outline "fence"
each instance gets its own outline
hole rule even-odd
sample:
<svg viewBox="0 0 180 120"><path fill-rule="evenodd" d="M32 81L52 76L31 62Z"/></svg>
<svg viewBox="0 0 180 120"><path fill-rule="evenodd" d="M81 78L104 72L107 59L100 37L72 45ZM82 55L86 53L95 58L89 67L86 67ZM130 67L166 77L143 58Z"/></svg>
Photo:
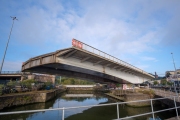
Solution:
<svg viewBox="0 0 180 120"><path fill-rule="evenodd" d="M22 74L22 72L20 71L1 71L0 75L1 74Z"/></svg>
<svg viewBox="0 0 180 120"><path fill-rule="evenodd" d="M175 100L177 96L170 96L172 97L158 98L154 99L140 100L136 101L122 102L112 103L106 104L92 105L86 106L70 107L56 108L52 109L48 109L34 110L21 111L9 112L1 112L0 115L7 115L14 114L27 113L42 112L47 111L51 111L62 110L62 120L64 120L65 119L64 114L65 116L65 111L67 110L74 109L83 108L98 107L107 106L116 105L117 107L117 119L115 118L114 120L121 120L128 119L141 116L152 114L153 118L153 120L155 120L155 118L154 114L157 113L170 110L176 110L176 114L178 119L179 119L178 112L178 108L180 108L180 107L176 105L176 101ZM151 110L153 111L145 113L131 116L120 118L119 115L119 105L128 104L126 103L141 102L145 102L150 101L151 103ZM153 105L153 101L158 100L166 99L170 99L173 98L174 103L174 107L166 109L155 111L154 112Z"/></svg>

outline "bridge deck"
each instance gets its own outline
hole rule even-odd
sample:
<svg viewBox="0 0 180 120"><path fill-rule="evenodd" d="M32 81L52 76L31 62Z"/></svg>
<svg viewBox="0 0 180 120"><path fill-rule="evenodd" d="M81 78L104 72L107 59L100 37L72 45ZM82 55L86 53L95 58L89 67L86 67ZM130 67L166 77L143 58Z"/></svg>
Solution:
<svg viewBox="0 0 180 120"><path fill-rule="evenodd" d="M97 77L99 79L96 81L101 81L102 78L102 82L107 82L107 80L111 80L112 82L127 83L141 83L145 81L153 79L155 77L136 67L125 62L105 53L94 48L90 47L83 43L83 47L81 49L77 47L73 47L56 51L51 53L46 54L32 58L25 62L22 66L22 70L23 72L27 71L43 73L48 74L61 74L61 75L77 77L96 80Z"/></svg>

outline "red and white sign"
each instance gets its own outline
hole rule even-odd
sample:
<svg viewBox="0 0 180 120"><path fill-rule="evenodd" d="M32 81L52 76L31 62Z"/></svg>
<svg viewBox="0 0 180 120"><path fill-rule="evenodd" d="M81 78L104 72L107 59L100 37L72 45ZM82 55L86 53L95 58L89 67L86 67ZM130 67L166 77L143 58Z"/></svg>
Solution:
<svg viewBox="0 0 180 120"><path fill-rule="evenodd" d="M73 38L72 41L72 46L82 49L83 45L82 43Z"/></svg>

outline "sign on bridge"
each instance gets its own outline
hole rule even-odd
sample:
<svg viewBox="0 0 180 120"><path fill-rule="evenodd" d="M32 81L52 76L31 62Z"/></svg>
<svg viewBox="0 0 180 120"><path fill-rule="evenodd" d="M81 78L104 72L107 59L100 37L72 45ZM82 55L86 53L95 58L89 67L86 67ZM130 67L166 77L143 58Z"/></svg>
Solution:
<svg viewBox="0 0 180 120"><path fill-rule="evenodd" d="M73 37L72 41L72 45L75 47L82 49L83 44L75 39Z"/></svg>

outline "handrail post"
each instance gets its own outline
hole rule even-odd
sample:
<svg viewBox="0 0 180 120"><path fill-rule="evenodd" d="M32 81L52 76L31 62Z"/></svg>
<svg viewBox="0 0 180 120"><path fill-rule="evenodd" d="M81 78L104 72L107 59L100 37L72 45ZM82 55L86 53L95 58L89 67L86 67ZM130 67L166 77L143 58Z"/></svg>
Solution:
<svg viewBox="0 0 180 120"><path fill-rule="evenodd" d="M174 98L174 103L176 111L176 113L178 120L179 120L179 115L178 114L177 107L175 99L175 95Z"/></svg>
<svg viewBox="0 0 180 120"><path fill-rule="evenodd" d="M117 102L117 119L119 119L119 104Z"/></svg>
<svg viewBox="0 0 180 120"><path fill-rule="evenodd" d="M64 108L63 106L62 116L62 120L64 120Z"/></svg>
<svg viewBox="0 0 180 120"><path fill-rule="evenodd" d="M154 115L153 107L152 100L151 98L151 107L153 115L153 120L155 120Z"/></svg>

